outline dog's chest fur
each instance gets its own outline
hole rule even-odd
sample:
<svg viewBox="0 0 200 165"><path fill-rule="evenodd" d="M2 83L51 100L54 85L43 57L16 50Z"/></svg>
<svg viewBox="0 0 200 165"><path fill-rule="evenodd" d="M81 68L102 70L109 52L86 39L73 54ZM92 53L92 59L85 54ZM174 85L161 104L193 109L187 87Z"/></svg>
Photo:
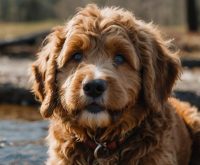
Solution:
<svg viewBox="0 0 200 165"><path fill-rule="evenodd" d="M85 151L84 153L83 150L79 151L81 152L74 154L78 157L74 159L74 164L81 165L113 165L128 164L128 156L127 152L129 151L131 154L131 148L124 148L124 152L126 149L126 154L122 151L118 150L113 154L112 154L107 157L103 158L95 158L93 154L93 152L88 153L86 148ZM126 155L126 160L124 159L125 157L124 155Z"/></svg>

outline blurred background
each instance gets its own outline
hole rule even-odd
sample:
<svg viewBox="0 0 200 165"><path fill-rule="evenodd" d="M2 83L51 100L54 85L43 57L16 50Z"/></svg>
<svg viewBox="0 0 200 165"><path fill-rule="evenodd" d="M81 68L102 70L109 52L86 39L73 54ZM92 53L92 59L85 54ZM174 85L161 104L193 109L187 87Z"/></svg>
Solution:
<svg viewBox="0 0 200 165"><path fill-rule="evenodd" d="M0 0L0 165L9 164L27 164L42 164L46 158L46 149L44 138L47 133L47 128L48 122L42 120L38 110L39 105L35 100L30 90L29 73L30 65L35 58L36 53L40 47L42 41L54 26L63 24L74 15L77 7L83 7L89 3L95 3L102 7L105 6L117 6L125 8L133 12L138 19L142 19L148 22L153 21L161 30L165 38L173 38L176 49L180 49L180 55L183 67L182 75L180 79L177 83L174 89L174 96L182 100L188 101L192 104L200 108L200 21L200 0L166 0L168 1L159 0L80 0Z"/></svg>

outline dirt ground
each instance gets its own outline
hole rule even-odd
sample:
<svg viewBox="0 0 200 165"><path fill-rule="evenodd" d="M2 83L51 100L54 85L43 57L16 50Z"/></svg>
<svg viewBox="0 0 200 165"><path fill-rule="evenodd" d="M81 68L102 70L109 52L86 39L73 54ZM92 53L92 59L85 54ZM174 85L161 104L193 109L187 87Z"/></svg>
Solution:
<svg viewBox="0 0 200 165"><path fill-rule="evenodd" d="M30 83L26 83L29 82L30 73L32 60L30 59L25 59L19 58L12 59L8 57L4 56L2 57L0 57L0 84L10 83L17 87L30 88Z"/></svg>

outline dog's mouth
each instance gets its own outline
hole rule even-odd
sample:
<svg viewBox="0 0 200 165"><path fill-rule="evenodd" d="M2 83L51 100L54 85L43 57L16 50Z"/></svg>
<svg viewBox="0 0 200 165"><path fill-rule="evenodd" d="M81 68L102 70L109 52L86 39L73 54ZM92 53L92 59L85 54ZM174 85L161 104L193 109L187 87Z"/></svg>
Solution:
<svg viewBox="0 0 200 165"><path fill-rule="evenodd" d="M88 105L85 107L85 111L86 110L91 113L96 114L105 110L105 108L95 103L93 103Z"/></svg>
<svg viewBox="0 0 200 165"><path fill-rule="evenodd" d="M93 103L86 105L82 111L80 111L79 120L78 120L80 125L87 127L89 127L93 129L99 128L103 128L107 127L113 122L117 121L123 112L124 111L114 111L106 108L108 107L104 106L103 106L99 104L93 102Z"/></svg>

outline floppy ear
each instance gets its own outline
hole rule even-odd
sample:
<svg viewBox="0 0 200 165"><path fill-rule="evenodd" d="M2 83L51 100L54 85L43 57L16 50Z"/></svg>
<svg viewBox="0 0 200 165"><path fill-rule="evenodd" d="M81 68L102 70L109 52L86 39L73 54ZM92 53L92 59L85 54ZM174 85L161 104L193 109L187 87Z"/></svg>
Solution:
<svg viewBox="0 0 200 165"><path fill-rule="evenodd" d="M134 38L134 44L138 52L141 63L141 67L143 99L146 106L152 109L157 110L162 109L163 104L171 94L172 88L175 81L178 78L180 69L180 61L178 57L177 58L177 53L173 53L169 50L168 43L164 41L157 30L153 28L151 24L145 24L147 25L141 24L138 30L136 30Z"/></svg>
<svg viewBox="0 0 200 165"><path fill-rule="evenodd" d="M65 39L64 28L62 27L58 27L53 30L53 31L46 39L45 41L46 43L38 54L38 59L33 63L32 68L32 76L33 84L32 89L36 97L42 104L40 110L42 116L46 118L51 116L53 114L53 110L54 110L58 103L56 81L56 71L57 65L56 60L59 53L61 49Z"/></svg>

